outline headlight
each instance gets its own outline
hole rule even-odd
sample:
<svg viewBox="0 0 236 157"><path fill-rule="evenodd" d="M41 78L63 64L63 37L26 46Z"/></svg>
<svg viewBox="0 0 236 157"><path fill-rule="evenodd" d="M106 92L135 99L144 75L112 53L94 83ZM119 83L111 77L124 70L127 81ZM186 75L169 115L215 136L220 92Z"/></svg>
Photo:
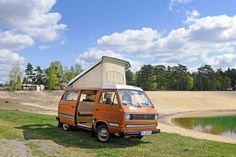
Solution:
<svg viewBox="0 0 236 157"><path fill-rule="evenodd" d="M155 120L158 120L159 119L159 115L157 113L155 116Z"/></svg>
<svg viewBox="0 0 236 157"><path fill-rule="evenodd" d="M131 117L130 114L126 113L125 116L125 120L130 120Z"/></svg>

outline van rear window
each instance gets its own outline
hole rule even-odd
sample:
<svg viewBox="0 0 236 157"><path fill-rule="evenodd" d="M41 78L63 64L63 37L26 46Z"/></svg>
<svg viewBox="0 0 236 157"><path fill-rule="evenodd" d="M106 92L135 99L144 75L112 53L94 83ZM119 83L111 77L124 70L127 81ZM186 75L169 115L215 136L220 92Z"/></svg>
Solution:
<svg viewBox="0 0 236 157"><path fill-rule="evenodd" d="M75 90L68 90L67 92L66 90L65 96L64 94L63 100L70 101L77 101L78 95L79 95L79 91Z"/></svg>

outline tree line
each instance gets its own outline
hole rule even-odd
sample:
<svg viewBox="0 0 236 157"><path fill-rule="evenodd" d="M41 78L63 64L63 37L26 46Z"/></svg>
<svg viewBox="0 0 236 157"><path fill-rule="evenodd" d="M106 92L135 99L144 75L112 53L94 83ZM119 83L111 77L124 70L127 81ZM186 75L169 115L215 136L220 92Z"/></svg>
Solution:
<svg viewBox="0 0 236 157"><path fill-rule="evenodd" d="M163 90L198 91L214 91L231 90L235 90L236 84L236 69L232 68L233 69L229 68L225 71L219 69L215 70L209 65L205 65L199 68L198 68L196 72L189 72L186 66L179 64L175 66L153 65L143 65L138 72L133 72L130 70L126 70L126 81L128 85L138 86L147 91ZM44 85L48 89L52 90L59 89L58 83L67 83L73 78L77 75L82 72L81 64L76 64L68 68L64 66L58 61L53 61L48 68L43 69L39 66L34 66L29 62L24 70L24 78L18 64L14 65L9 75L9 82L5 86L10 88L14 90L20 90L22 84L27 84ZM0 85L0 87L4 85Z"/></svg>
<svg viewBox="0 0 236 157"><path fill-rule="evenodd" d="M50 63L50 67L43 69L39 66L35 66L35 67L30 63L29 62L24 70L25 75L22 79L22 73L18 64L15 64L12 68L9 75L9 83L4 86L8 87L11 90L20 90L22 84L26 84L43 85L48 89L52 90L57 89L59 89L58 83L67 83L82 71L80 64L75 64L75 65L68 68L64 66L59 62L61 61L54 61Z"/></svg>
<svg viewBox="0 0 236 157"><path fill-rule="evenodd" d="M196 72L189 72L186 66L179 64L176 66L152 65L143 65L140 70L134 73L130 70L126 71L126 78L127 84L138 86L147 91L164 90L170 90L191 91L189 90L196 91L216 91L231 90L235 90L236 84L236 69L232 69L228 68L225 72L220 69L215 70L209 65L205 65L199 68L198 68Z"/></svg>

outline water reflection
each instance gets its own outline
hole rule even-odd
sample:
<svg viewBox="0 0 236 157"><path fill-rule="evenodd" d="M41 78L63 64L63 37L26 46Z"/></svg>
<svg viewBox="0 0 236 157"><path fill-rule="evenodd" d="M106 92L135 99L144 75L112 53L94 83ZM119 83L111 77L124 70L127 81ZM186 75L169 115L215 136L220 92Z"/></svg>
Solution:
<svg viewBox="0 0 236 157"><path fill-rule="evenodd" d="M196 131L204 132L218 135L226 137L235 138L236 140L236 115L232 115L230 116L224 116L210 117L192 118L177 118L173 119L173 122L178 125L184 128L190 129Z"/></svg>

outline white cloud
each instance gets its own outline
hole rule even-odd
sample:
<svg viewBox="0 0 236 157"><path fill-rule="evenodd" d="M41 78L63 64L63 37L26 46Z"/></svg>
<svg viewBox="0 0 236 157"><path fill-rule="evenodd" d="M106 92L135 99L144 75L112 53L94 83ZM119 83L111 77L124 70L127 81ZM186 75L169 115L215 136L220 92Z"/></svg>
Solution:
<svg viewBox="0 0 236 157"><path fill-rule="evenodd" d="M110 50L101 50L93 48L92 48L87 51L79 55L77 59L76 60L77 63L82 64L80 65L84 68L88 68L93 65L103 56L107 56L119 58L121 58L123 57L119 54L117 54Z"/></svg>
<svg viewBox="0 0 236 157"><path fill-rule="evenodd" d="M170 0L169 10L173 10L173 7L177 4L186 4L191 2L194 0Z"/></svg>
<svg viewBox="0 0 236 157"><path fill-rule="evenodd" d="M5 49L0 49L0 83L4 83L9 80L8 79L9 73L12 68L13 65L17 63L19 64L22 69L22 67L25 61L25 58L21 56L17 53L15 53L9 50Z"/></svg>
<svg viewBox="0 0 236 157"><path fill-rule="evenodd" d="M82 67L82 68L86 69L90 67L96 63L97 63L99 59L101 59L102 56L106 56L113 57L125 60L130 62L131 66L131 70L135 71L139 70L139 69L143 64L142 62L136 61L133 60L123 56L123 55L119 53L115 53L114 51L110 50L101 50L94 48L92 48L87 51L81 54L77 57L76 62L80 64Z"/></svg>
<svg viewBox="0 0 236 157"><path fill-rule="evenodd" d="M215 68L221 68L225 70L230 67L231 68L236 68L236 54L228 53L230 54L224 54L211 57L209 57L206 61L206 63L211 65Z"/></svg>
<svg viewBox="0 0 236 157"><path fill-rule="evenodd" d="M198 11L194 10L194 11L187 13L187 17L185 23L185 27L182 27L171 30L167 35L163 36L157 30L150 28L143 28L139 30L128 30L119 33L115 33L101 37L97 41L98 48L104 50L108 50L119 53L126 56L134 56L140 60L144 58L150 62L157 63L161 63L174 64L179 63L184 64L191 65L192 62L196 61L200 62L197 64L203 63L209 58L209 54L213 54L213 56L220 54L230 53L235 54L236 38L236 16L231 16L223 15L215 16L199 17L200 15Z"/></svg>
<svg viewBox="0 0 236 157"><path fill-rule="evenodd" d="M124 57L123 59L129 62L130 62L131 67L130 70L134 72L140 70L141 66L144 65L144 62L136 60L130 59L131 58L126 58Z"/></svg>
<svg viewBox="0 0 236 157"><path fill-rule="evenodd" d="M45 0L41 1L29 0L16 0L10 1L4 0L0 0L0 27L28 34L29 35L38 38L42 40L47 40L51 41L56 39L58 36L58 32L66 29L66 25L57 23L60 21L61 17L60 13L54 12L50 12L50 11L56 2L56 0Z"/></svg>
<svg viewBox="0 0 236 157"><path fill-rule="evenodd" d="M24 57L20 56L16 51L19 51L25 47L33 45L34 43L33 39L28 35L24 34L17 34L13 32L9 31L4 31L6 32L0 32L0 83L4 83L8 80L8 76L11 69L13 65L17 63L22 67L25 60Z"/></svg>
<svg viewBox="0 0 236 157"><path fill-rule="evenodd" d="M6 49L13 50L17 51L23 49L24 47L33 45L34 43L33 39L29 36L25 34L16 34L10 31L6 31L4 32L0 32L0 49Z"/></svg>
<svg viewBox="0 0 236 157"><path fill-rule="evenodd" d="M27 46L31 46L34 44L34 40L51 41L58 39L60 35L60 32L66 29L66 25L59 23L61 16L59 13L50 11L56 2L56 0L4 0L0 0L0 62L0 82L3 82L7 80L11 66L17 62L21 65L23 64L24 58L17 53ZM40 44L39 49L44 49L47 47Z"/></svg>
<svg viewBox="0 0 236 157"><path fill-rule="evenodd" d="M130 52L143 51L152 47L154 43L154 41L158 39L160 37L160 33L150 28L143 28L139 30L127 30L121 33L114 33L110 35L107 35L103 36L97 40L97 45L102 48L109 49L113 49L117 51L125 51Z"/></svg>

